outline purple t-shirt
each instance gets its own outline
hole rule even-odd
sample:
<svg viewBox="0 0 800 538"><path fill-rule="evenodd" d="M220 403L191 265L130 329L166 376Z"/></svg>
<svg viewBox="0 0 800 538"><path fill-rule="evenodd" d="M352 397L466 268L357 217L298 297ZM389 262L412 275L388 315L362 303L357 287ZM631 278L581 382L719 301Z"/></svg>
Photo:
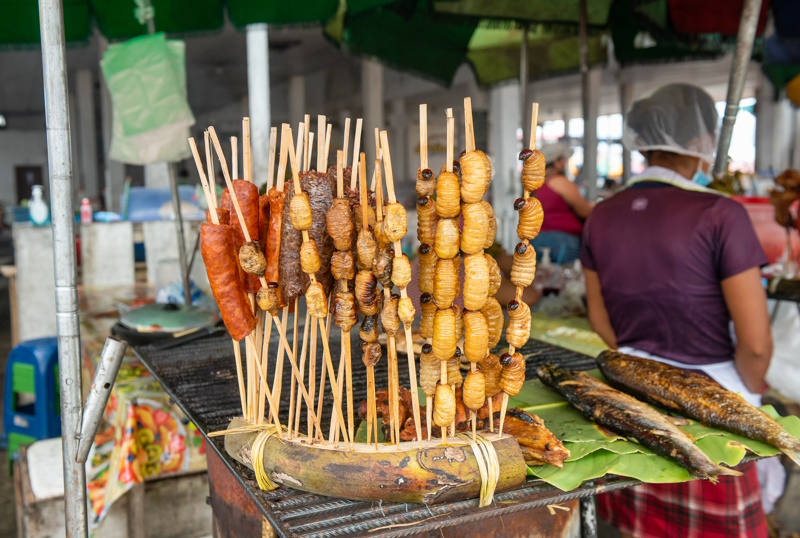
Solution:
<svg viewBox="0 0 800 538"><path fill-rule="evenodd" d="M729 327L730 316L723 297L720 281L754 267L765 265L767 260L744 207L735 201L716 194L685 190L662 182L648 181L634 185L595 207L584 227L581 260L583 266L598 273L603 298L619 345L632 347L660 356L693 365L711 364L731 360L735 354Z"/></svg>

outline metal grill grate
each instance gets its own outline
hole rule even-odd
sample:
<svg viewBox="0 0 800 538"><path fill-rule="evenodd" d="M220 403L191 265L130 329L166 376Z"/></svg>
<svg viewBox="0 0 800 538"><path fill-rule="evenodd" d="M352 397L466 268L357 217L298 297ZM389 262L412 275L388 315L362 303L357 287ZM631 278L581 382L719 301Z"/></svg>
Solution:
<svg viewBox="0 0 800 538"><path fill-rule="evenodd" d="M271 492L260 491L250 470L234 461L225 453L221 437L209 441L281 535L320 538L369 534L384 536L408 536L491 517L561 502L631 485L635 480L612 478L584 485L570 493L564 493L538 480L529 480L521 489L497 494L493 506L479 509L477 499L430 506L411 504L376 503L342 500L302 492L283 487ZM226 428L231 418L241 414L231 340L227 336L210 338L165 351L158 351L148 346L136 349L139 356L170 395L204 434ZM577 369L590 369L596 365L593 358L532 339L520 352L527 358L527 378L534 378L536 366L546 362ZM355 367L353 374L354 396L358 402L366 396L366 374L364 368ZM378 387L385 386L386 364L385 358L374 368ZM340 344L338 335L331 334L330 347L334 363L338 363ZM287 421L289 392L285 389L282 394L281 422ZM323 431L327 432L331 406L329 402L323 414ZM289 387L290 368L287 362L283 378L285 388ZM401 368L400 383L408 386L407 372ZM274 369L276 345L270 351L270 368ZM318 351L318 373L321 366L321 344Z"/></svg>

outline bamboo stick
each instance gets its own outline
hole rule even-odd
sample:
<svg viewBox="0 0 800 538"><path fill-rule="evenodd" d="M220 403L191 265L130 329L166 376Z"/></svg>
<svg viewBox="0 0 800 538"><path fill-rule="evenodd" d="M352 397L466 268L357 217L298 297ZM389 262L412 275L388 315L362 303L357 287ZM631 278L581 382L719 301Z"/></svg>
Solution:
<svg viewBox="0 0 800 538"><path fill-rule="evenodd" d="M212 202L211 204L207 204L209 208L218 206L215 175L213 161L213 154L211 148L210 136L207 130L204 133L205 150L208 175L208 180Z"/></svg>
<svg viewBox="0 0 800 538"><path fill-rule="evenodd" d="M325 139L326 117L323 115L318 115L317 126L317 139L318 139L316 168L317 172L323 173L324 159Z"/></svg>
<svg viewBox="0 0 800 538"><path fill-rule="evenodd" d="M465 121L465 141L466 151L470 152L475 150L475 141L474 134L473 117L470 97L464 97Z"/></svg>
<svg viewBox="0 0 800 538"><path fill-rule="evenodd" d="M427 122L427 104L420 104L420 166L421 170L427 169L428 167Z"/></svg>
<svg viewBox="0 0 800 538"><path fill-rule="evenodd" d="M406 339L408 363L410 382L412 397L412 404L415 422L417 439L421 448L422 439L417 379L413 345L413 339L411 329L411 324L404 324L404 330ZM397 203L395 193L388 136L386 130L380 133L384 165L386 176L387 192L388 198L390 203ZM394 242L395 254L395 258L402 258L403 255L400 240ZM406 288L400 288L401 300L408 297Z"/></svg>
<svg viewBox="0 0 800 538"><path fill-rule="evenodd" d="M238 172L238 142L236 136L232 136L230 140L231 142L231 159L232 171L233 179L239 179Z"/></svg>
<svg viewBox="0 0 800 538"><path fill-rule="evenodd" d="M535 149L536 141L536 136L538 120L539 103L535 102L532 104L531 123L530 130L529 149Z"/></svg>
<svg viewBox="0 0 800 538"><path fill-rule="evenodd" d="M303 160L298 163L301 165L303 171L308 171L309 167L310 155L309 145L313 149L313 138L311 137L310 124L310 114L304 114L304 126L303 149Z"/></svg>
<svg viewBox="0 0 800 538"><path fill-rule="evenodd" d="M301 349L300 366L301 376L298 381L299 383L304 385L305 362L306 362L308 338L308 332L311 324L310 321L310 312L306 309L306 314L303 335L303 339ZM295 413L295 430L296 434L299 434L299 426L301 410L302 405L300 401L298 401ZM295 322L297 319L297 310L295 310ZM298 300L296 298L296 306Z"/></svg>
<svg viewBox="0 0 800 538"><path fill-rule="evenodd" d="M351 119L348 116L345 120L344 129L344 136L342 154L343 152L343 168L347 168L350 130Z"/></svg>
<svg viewBox="0 0 800 538"><path fill-rule="evenodd" d="M358 157L360 154L361 137L362 125L362 118L357 118L356 125L354 142L353 163L351 171L351 180L350 189L355 190L358 183L358 176L361 171L358 165Z"/></svg>
<svg viewBox="0 0 800 538"><path fill-rule="evenodd" d="M276 155L277 137L277 128L273 126L270 130L268 165L268 169L266 187L267 192L273 188L274 184L274 179Z"/></svg>
<svg viewBox="0 0 800 538"><path fill-rule="evenodd" d="M329 155L331 138L332 130L332 124L328 123L326 127L324 151L323 168L322 173L327 172Z"/></svg>
<svg viewBox="0 0 800 538"><path fill-rule="evenodd" d="M243 372L241 361L241 352L239 342L232 339L234 351L234 356L237 374L240 395L241 405L243 416L246 420L248 418L248 414L247 410L245 392Z"/></svg>
<svg viewBox="0 0 800 538"><path fill-rule="evenodd" d="M311 169L311 155L313 152L313 146L315 135L314 131L308 134L308 142L309 152L306 154L305 159L304 171L307 172Z"/></svg>
<svg viewBox="0 0 800 538"><path fill-rule="evenodd" d="M324 390L326 378L326 368L320 368L320 380L319 384L320 390L318 395L317 408L317 415L322 416L322 409L325 396L325 392ZM325 330L323 333L322 338L327 338L329 343L330 333L330 328L332 316L330 310L326 318L325 326ZM332 296L329 292L328 299L328 304L330 304ZM339 397L341 400L341 392L339 392Z"/></svg>

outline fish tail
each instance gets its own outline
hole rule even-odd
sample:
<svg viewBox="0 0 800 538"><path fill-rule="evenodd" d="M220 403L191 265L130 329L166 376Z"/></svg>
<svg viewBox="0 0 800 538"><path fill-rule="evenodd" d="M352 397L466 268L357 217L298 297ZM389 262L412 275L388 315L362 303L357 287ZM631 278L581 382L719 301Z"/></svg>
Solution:
<svg viewBox="0 0 800 538"><path fill-rule="evenodd" d="M715 479L719 476L741 476L742 474L741 472L734 469L729 468L722 465L716 465L716 475ZM716 480L712 481L716 482Z"/></svg>
<svg viewBox="0 0 800 538"><path fill-rule="evenodd" d="M792 460L795 464L800 465L800 450L796 447L791 448L782 448L781 451Z"/></svg>

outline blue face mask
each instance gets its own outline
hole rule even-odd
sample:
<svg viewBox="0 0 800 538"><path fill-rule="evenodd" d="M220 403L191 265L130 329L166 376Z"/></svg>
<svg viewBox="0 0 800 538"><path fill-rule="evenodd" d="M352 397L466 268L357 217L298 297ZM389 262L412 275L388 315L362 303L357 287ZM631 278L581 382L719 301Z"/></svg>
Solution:
<svg viewBox="0 0 800 538"><path fill-rule="evenodd" d="M698 169L692 177L692 181L699 185L704 186L704 187L708 185L712 182L712 179L703 171L702 166L702 162L701 160L698 166Z"/></svg>

